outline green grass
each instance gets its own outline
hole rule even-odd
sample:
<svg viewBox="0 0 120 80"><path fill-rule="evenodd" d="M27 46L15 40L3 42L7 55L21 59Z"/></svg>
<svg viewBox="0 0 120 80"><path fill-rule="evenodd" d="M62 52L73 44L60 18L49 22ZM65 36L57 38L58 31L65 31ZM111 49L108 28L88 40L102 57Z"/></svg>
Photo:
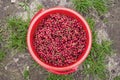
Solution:
<svg viewBox="0 0 120 80"><path fill-rule="evenodd" d="M99 14L103 14L103 13L107 12L107 0L72 0L73 3L76 10L82 13L89 14L89 12L91 9L95 9Z"/></svg>
<svg viewBox="0 0 120 80"><path fill-rule="evenodd" d="M104 24L105 23L108 23L108 19L104 18L106 19L103 19Z"/></svg>
<svg viewBox="0 0 120 80"><path fill-rule="evenodd" d="M116 76L113 80L120 80L120 76Z"/></svg>
<svg viewBox="0 0 120 80"><path fill-rule="evenodd" d="M39 10L43 8L43 5L39 4L38 6L37 4L37 10Z"/></svg>
<svg viewBox="0 0 120 80"><path fill-rule="evenodd" d="M25 80L29 80L29 70L24 70L23 75L23 76Z"/></svg>
<svg viewBox="0 0 120 80"><path fill-rule="evenodd" d="M94 8L95 8L98 13L103 13L107 12L107 2L109 1L105 0L93 0L93 4L92 4Z"/></svg>
<svg viewBox="0 0 120 80"><path fill-rule="evenodd" d="M105 80L107 77L106 69L105 64L105 59L106 55L107 55L111 54L112 50L111 49L111 42L109 41L103 41L102 44L98 44L96 40L97 34L96 36L97 32L96 34L94 27L95 23L94 20L90 19L92 18L87 18L87 20L91 28L92 32L92 40L93 38L92 44L92 48L90 54L86 60L85 61L83 67L84 65L84 72L83 70L84 74L90 74L101 79L101 80Z"/></svg>
<svg viewBox="0 0 120 80"><path fill-rule="evenodd" d="M30 10L29 5L27 2L27 1L23 2L19 2L19 6L24 7L22 8L26 11L29 11Z"/></svg>
<svg viewBox="0 0 120 80"><path fill-rule="evenodd" d="M26 12L27 10L27 15L29 22L30 20L30 8L28 2L28 0L23 1L25 2L19 2L19 6L21 6Z"/></svg>
<svg viewBox="0 0 120 80"><path fill-rule="evenodd" d="M0 44L2 41L2 34L0 32Z"/></svg>
<svg viewBox="0 0 120 80"><path fill-rule="evenodd" d="M11 31L12 31L10 35L9 46L9 48L16 49L21 52L26 50L26 38L27 30L29 25L30 19L30 15L29 15L28 16L28 20L26 20L26 21L21 18L14 17L9 19L8 20L8 26ZM28 13L29 14L30 10L30 9L27 2L20 2L19 5L23 7L23 9L27 11ZM37 5L37 9L40 9L44 6L41 5Z"/></svg>
<svg viewBox="0 0 120 80"><path fill-rule="evenodd" d="M58 75L50 73L49 74L47 80L73 80L73 77L70 75Z"/></svg>
<svg viewBox="0 0 120 80"><path fill-rule="evenodd" d="M2 61L5 57L6 56L5 49L4 51L1 45L3 40L2 38L3 38L2 34L2 30L0 30L0 61Z"/></svg>
<svg viewBox="0 0 120 80"><path fill-rule="evenodd" d="M2 31L4 30L0 29L0 44L2 43L2 39L3 35L2 37Z"/></svg>
<svg viewBox="0 0 120 80"><path fill-rule="evenodd" d="M0 50L0 61L1 61L5 58L6 54L4 51Z"/></svg>
<svg viewBox="0 0 120 80"><path fill-rule="evenodd" d="M24 51L26 48L26 35L29 23L29 20L25 21L20 18L12 17L14 18L10 18L8 21L8 26L11 31L10 37L9 40L9 48L11 48L16 49L20 51Z"/></svg>
<svg viewBox="0 0 120 80"><path fill-rule="evenodd" d="M41 66L36 62L33 60L32 68L33 67L37 68Z"/></svg>

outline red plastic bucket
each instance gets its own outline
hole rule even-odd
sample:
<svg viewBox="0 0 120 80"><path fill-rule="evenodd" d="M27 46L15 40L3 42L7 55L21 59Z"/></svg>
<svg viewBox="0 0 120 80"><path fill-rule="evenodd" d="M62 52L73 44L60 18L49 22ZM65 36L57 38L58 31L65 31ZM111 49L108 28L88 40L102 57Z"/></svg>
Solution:
<svg viewBox="0 0 120 80"><path fill-rule="evenodd" d="M78 13L70 9L66 8L63 8L58 7L54 8L51 8L46 10L42 9L33 17L30 23L27 35L27 41L28 49L31 55L36 62L49 71L54 73L57 74L68 74L76 71L79 65L85 60L89 53L91 48L92 40L92 36L91 31L88 24L87 23L83 17ZM36 28L42 19L46 16L50 14L55 13L55 12L60 13L62 13L73 17L77 19L81 22L81 24L84 28L86 30L87 36L88 40L87 38L87 42L86 46L87 45L86 49L79 57L78 61L75 63L71 65L64 67L55 67L47 64L41 61L38 55L35 51L34 47L33 46L33 36L34 32L36 29Z"/></svg>

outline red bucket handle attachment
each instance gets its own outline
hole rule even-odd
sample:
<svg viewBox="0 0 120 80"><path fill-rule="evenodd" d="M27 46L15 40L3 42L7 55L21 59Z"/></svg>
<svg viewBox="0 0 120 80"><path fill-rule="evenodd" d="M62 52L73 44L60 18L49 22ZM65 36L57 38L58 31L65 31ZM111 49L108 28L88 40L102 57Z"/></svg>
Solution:
<svg viewBox="0 0 120 80"><path fill-rule="evenodd" d="M48 69L48 71L56 74L63 75L69 74L75 72L76 71L78 67L76 67L70 70L62 71L56 71Z"/></svg>

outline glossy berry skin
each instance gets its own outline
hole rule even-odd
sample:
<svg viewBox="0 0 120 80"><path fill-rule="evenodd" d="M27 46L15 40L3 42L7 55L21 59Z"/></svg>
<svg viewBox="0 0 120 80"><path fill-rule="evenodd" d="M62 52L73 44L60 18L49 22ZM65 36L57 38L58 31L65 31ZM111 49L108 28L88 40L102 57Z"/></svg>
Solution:
<svg viewBox="0 0 120 80"><path fill-rule="evenodd" d="M76 62L80 55L82 54L86 47L86 43L87 39L85 30L84 29L78 20L72 17L62 14L58 13L54 13L47 16L41 21L36 30L33 37L33 42L35 49L39 56L42 61L48 64L53 66L58 67L68 66Z"/></svg>

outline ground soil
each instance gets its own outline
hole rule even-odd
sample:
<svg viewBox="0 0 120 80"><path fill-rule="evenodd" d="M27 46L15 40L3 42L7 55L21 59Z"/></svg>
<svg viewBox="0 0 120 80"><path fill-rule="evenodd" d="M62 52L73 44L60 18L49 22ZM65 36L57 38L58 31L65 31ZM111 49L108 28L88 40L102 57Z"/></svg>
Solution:
<svg viewBox="0 0 120 80"><path fill-rule="evenodd" d="M113 80L114 77L120 75L120 38L120 4L120 0L110 0L111 2L109 12L103 17L99 17L95 15L94 15L96 18L96 31L98 31L99 35L98 34L99 39L98 37L99 42L102 39L109 39L113 41L113 43L112 47L115 51L115 54L107 57L107 61L106 65L109 72L110 77L109 80ZM31 58L28 51L27 51L23 53L15 53L15 51L6 49L7 55L3 61L1 62L0 63L0 80L24 80L23 75L23 71L27 68L29 68L30 72L30 74L29 79L32 80L46 80L46 79L48 75L47 71L40 67L33 67L34 62ZM23 14L27 13L17 4L20 2L25 0L16 0L16 2L12 4L10 0L0 0L0 29L4 30L3 31L2 35L3 33L4 38L9 37L9 34L7 30L6 22L6 18L10 17L11 16L18 15L19 13ZM47 8L58 6L62 6L72 8L72 5L70 1L68 0L33 0L28 0L28 3L33 6L35 6L35 3L39 3L43 5L46 9ZM85 76L81 74L82 66L80 66L79 70L73 74L74 78L74 80L84 80L84 78ZM0 44L0 47L1 49L7 44L7 40ZM91 75L88 75L87 77L86 80L96 80L92 78ZM107 20L107 22L105 23L103 22L103 18L106 18ZM34 9L33 7L30 9ZM24 17L26 16L21 15Z"/></svg>

